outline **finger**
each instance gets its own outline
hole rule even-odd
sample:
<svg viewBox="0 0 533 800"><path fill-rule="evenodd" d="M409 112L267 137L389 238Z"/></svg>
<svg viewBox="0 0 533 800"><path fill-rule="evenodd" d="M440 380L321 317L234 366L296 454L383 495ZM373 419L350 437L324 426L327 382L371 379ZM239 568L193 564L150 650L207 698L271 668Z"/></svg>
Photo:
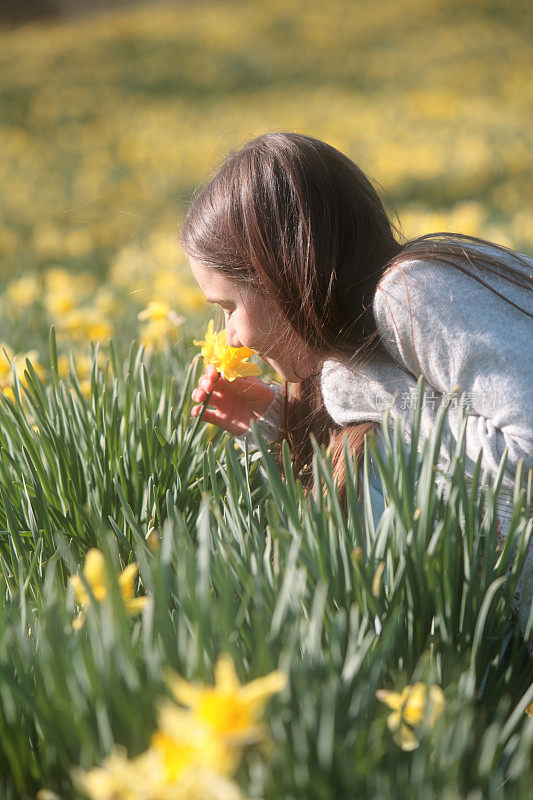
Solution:
<svg viewBox="0 0 533 800"><path fill-rule="evenodd" d="M243 407L242 398L240 403L236 401L235 396L215 391L209 397L207 408L217 410L221 413L229 417L238 417L242 415L243 411ZM200 392L195 389L191 398L198 403L204 403L208 399L204 392ZM251 412L250 416L254 415Z"/></svg>
<svg viewBox="0 0 533 800"><path fill-rule="evenodd" d="M204 412L203 419L204 422L211 423L235 435L241 434L249 429L249 425L245 424L244 422L232 420L227 414L223 413L216 409L210 409L206 408ZM198 405L191 408L191 415L197 417L204 406Z"/></svg>
<svg viewBox="0 0 533 800"><path fill-rule="evenodd" d="M210 393L214 388L218 381L220 377L219 373L215 369L214 373L203 374L198 381L198 387L202 389L207 393Z"/></svg>
<svg viewBox="0 0 533 800"><path fill-rule="evenodd" d="M229 396L224 392L219 391L215 389L211 392L207 392L202 388L196 387L191 394L191 398L198 403L202 403L208 401L210 405L217 405L225 399L235 403L235 396Z"/></svg>
<svg viewBox="0 0 533 800"><path fill-rule="evenodd" d="M237 421L220 412L218 409L206 409L203 417L203 421L214 424L223 429L235 435L241 434L249 430L249 425L241 421Z"/></svg>
<svg viewBox="0 0 533 800"><path fill-rule="evenodd" d="M274 390L267 384L259 378L253 376L249 377L237 378L231 382L221 376L217 382L216 389L240 398L245 398L251 400L273 396Z"/></svg>
<svg viewBox="0 0 533 800"><path fill-rule="evenodd" d="M213 364L207 364L205 371L204 369L204 374L209 375L216 378L219 377L220 374L216 368Z"/></svg>
<svg viewBox="0 0 533 800"><path fill-rule="evenodd" d="M207 394L204 390L199 388L195 388L192 393L191 396L194 401L200 403L204 402L207 398Z"/></svg>

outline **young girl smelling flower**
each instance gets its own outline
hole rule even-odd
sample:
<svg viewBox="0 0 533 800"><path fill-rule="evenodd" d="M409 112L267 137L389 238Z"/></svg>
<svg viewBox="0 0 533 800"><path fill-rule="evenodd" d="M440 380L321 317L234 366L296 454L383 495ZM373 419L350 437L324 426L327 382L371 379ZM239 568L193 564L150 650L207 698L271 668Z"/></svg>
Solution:
<svg viewBox="0 0 533 800"><path fill-rule="evenodd" d="M253 419L271 439L288 439L296 472L311 462L310 434L331 447L335 473L342 493L344 435L361 466L365 435L377 429L387 408L391 419L402 413L410 439L409 410L419 375L425 378L420 444L432 429L441 398L458 387L468 400L466 442L467 472L470 476L481 450L483 467L495 474L505 448L509 451L498 505L503 537L510 512L515 471L521 458L527 471L533 468L533 258L474 237L448 233L429 234L403 244L370 181L348 157L322 141L297 133L279 132L259 136L232 153L190 207L182 233L182 244L194 275L207 300L223 307L228 345L253 349L286 380L283 392L253 376L226 380L212 365L205 368L192 397L200 405L212 394L203 418L237 435L246 434ZM450 405L439 463L445 469L459 434L459 405ZM530 550L523 577L520 619L524 629L530 611L533 586L533 554ZM379 482L373 487L379 508Z"/></svg>

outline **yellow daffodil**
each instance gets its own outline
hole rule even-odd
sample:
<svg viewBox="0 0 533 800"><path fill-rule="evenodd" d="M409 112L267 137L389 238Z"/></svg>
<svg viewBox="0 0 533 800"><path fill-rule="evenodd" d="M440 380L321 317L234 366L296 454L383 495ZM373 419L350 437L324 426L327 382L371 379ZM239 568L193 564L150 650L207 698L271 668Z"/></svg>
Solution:
<svg viewBox="0 0 533 800"><path fill-rule="evenodd" d="M105 559L102 553L97 548L92 548L87 553L83 570L84 577L96 601L101 602L108 595L109 581ZM147 602L147 597L134 597L134 585L138 570L137 564L132 563L125 568L118 578L119 587L127 612L131 615L141 613ZM85 584L79 574L70 577L70 583L73 589L76 602L81 607L81 611L72 626L76 629L83 627L85 611L91 601L90 596Z"/></svg>
<svg viewBox="0 0 533 800"><path fill-rule="evenodd" d="M176 779L169 779L160 752L153 747L133 759L128 759L125 750L117 746L100 766L88 771L75 769L72 774L74 785L92 800L245 800L237 784L233 781L206 764L190 763Z"/></svg>
<svg viewBox="0 0 533 800"><path fill-rule="evenodd" d="M90 340L95 342L105 340L110 338L113 332L113 326L96 308L86 307L81 308L74 308L60 316L57 325L58 333L73 339L79 339Z"/></svg>
<svg viewBox="0 0 533 800"><path fill-rule="evenodd" d="M270 697L284 688L286 684L286 676L278 670L244 685L239 683L231 656L224 654L219 657L215 669L215 687L194 686L175 673L169 676L168 685L177 701L191 709L196 717L224 737L233 744L246 744L260 740L264 734L261 726L257 724L258 717Z"/></svg>
<svg viewBox="0 0 533 800"><path fill-rule="evenodd" d="M140 341L144 344L147 349L156 349L160 350L169 345L172 339L175 339L177 330L184 320L183 316L179 315L170 307L169 303L161 301L150 301L145 309L138 314L138 319L146 323L141 331Z"/></svg>
<svg viewBox="0 0 533 800"><path fill-rule="evenodd" d="M185 771L192 766L203 766L214 770L220 774L230 775L235 773L238 765L239 753L236 748L229 745L223 737L219 736L217 731L193 714L177 706L172 701L168 700L160 705L158 711L158 729L152 737L152 746L161 756L164 766L166 778L169 782L179 780Z"/></svg>
<svg viewBox="0 0 533 800"><path fill-rule="evenodd" d="M216 687L194 687L173 673L169 679L169 684L176 697L191 707L186 711L167 699L158 709L158 728L153 735L150 748L134 759L128 759L124 750L117 747L101 766L86 772L78 769L73 772L74 783L92 800L244 800L238 785L230 778L237 770L239 758L239 747L259 738L256 718L270 696L284 687L286 681L285 676L277 671L243 686L238 681L232 660L227 654L219 658L215 669ZM97 574L103 569L102 564L95 562L94 570Z"/></svg>
<svg viewBox="0 0 533 800"><path fill-rule="evenodd" d="M152 320L143 327L140 334L140 342L144 345L147 350L162 350L168 347L177 340L178 327L183 318L179 318L175 323L169 319L165 320Z"/></svg>
<svg viewBox="0 0 533 800"><path fill-rule="evenodd" d="M194 344L201 347L201 353L204 360L204 365L211 363L215 355L215 350L218 339L218 334L214 332L214 321L211 319L208 324L204 340L193 340Z"/></svg>
<svg viewBox="0 0 533 800"><path fill-rule="evenodd" d="M9 285L6 291L6 295L12 305L16 308L25 308L33 304L38 300L40 292L39 281L38 276L34 273L30 273L23 276Z"/></svg>
<svg viewBox="0 0 533 800"><path fill-rule="evenodd" d="M149 750L134 759L128 759L124 748L116 747L114 751L104 760L100 767L96 767L88 771L75 769L72 775L74 784L92 800L134 800L144 798L156 798L155 791L161 783L160 774L162 770L158 755L153 750Z"/></svg>
<svg viewBox="0 0 533 800"><path fill-rule="evenodd" d="M50 315L61 318L63 314L76 310L80 303L86 299L95 291L97 283L94 275L86 272L74 274L60 267L50 267L44 274L44 287L43 302L45 307Z"/></svg>
<svg viewBox="0 0 533 800"><path fill-rule="evenodd" d="M226 330L220 332L218 341L215 350L216 368L228 381L232 381L239 377L243 377L259 375L263 372L257 364L247 362L247 359L254 354L254 351L246 347L233 348L228 345L226 339Z"/></svg>
<svg viewBox="0 0 533 800"><path fill-rule="evenodd" d="M157 320L165 320L171 311L169 304L165 302L150 301L147 307L137 315L140 321Z"/></svg>
<svg viewBox="0 0 533 800"><path fill-rule="evenodd" d="M214 322L210 319L204 340L194 340L195 345L201 346L201 351L204 361L204 365L211 364L230 382L239 377L259 375L263 372L257 364L247 362L248 358L253 355L254 351L246 347L235 348L228 345L225 330L214 332Z"/></svg>
<svg viewBox="0 0 533 800"><path fill-rule="evenodd" d="M530 717L533 717L533 702L527 706L525 713Z"/></svg>
<svg viewBox="0 0 533 800"><path fill-rule="evenodd" d="M387 722L389 728L393 733L394 740L404 751L410 751L418 747L418 741L410 726L415 727L426 718L430 726L434 724L436 719L443 709L445 704L445 699L442 689L437 685L428 686L420 681L412 685L406 686L401 693L385 690L377 690L376 695L379 700L389 706L394 711L389 716ZM429 709L426 711L429 696Z"/></svg>

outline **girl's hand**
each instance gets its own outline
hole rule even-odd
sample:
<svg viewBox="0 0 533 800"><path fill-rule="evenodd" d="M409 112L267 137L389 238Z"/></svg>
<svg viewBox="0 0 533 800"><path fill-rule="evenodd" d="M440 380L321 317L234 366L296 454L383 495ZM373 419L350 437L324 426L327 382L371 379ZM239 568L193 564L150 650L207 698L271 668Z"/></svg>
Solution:
<svg viewBox="0 0 533 800"><path fill-rule="evenodd" d="M262 416L274 397L275 391L258 377L247 377L237 378L231 382L222 377L213 365L208 365L199 379L197 387L192 391L192 399L196 402L202 404L206 399L208 394L212 393L208 406L205 411L203 418L206 422L210 422L235 435L241 434L249 430L251 420L257 420ZM192 406L191 413L195 418L200 413L202 405Z"/></svg>

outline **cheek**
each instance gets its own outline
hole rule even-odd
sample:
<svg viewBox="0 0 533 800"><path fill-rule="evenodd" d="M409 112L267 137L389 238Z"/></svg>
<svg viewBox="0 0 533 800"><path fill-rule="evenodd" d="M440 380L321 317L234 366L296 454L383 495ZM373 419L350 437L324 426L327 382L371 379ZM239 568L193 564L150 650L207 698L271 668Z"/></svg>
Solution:
<svg viewBox="0 0 533 800"><path fill-rule="evenodd" d="M247 320L248 321L242 323L238 330L239 339L242 345L259 352L265 349L265 337L257 327Z"/></svg>
<svg viewBox="0 0 533 800"><path fill-rule="evenodd" d="M248 317L243 324L242 333L240 337L242 343L260 353L265 354L265 351L278 352L280 348L280 331L273 322L272 320L257 318L259 317Z"/></svg>

